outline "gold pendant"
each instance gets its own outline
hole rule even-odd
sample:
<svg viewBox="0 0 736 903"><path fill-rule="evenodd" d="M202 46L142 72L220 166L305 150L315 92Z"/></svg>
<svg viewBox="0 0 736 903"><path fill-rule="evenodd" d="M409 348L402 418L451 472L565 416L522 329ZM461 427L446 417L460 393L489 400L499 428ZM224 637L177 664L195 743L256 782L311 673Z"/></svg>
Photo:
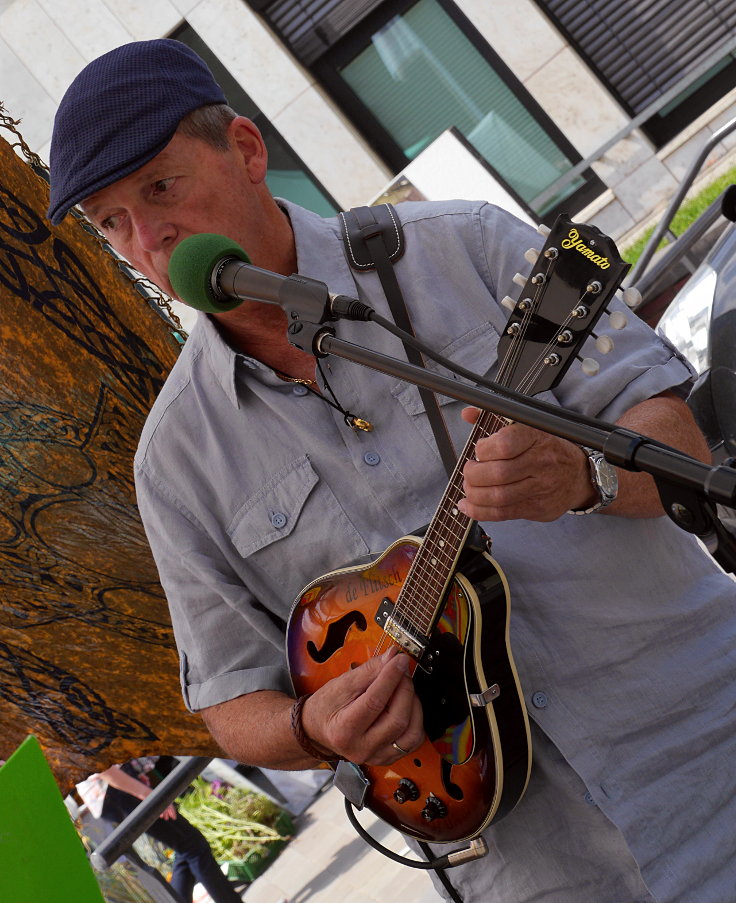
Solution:
<svg viewBox="0 0 736 903"><path fill-rule="evenodd" d="M374 428L372 424L368 421L359 417L351 416L350 419L350 426L355 429L367 432L371 432Z"/></svg>

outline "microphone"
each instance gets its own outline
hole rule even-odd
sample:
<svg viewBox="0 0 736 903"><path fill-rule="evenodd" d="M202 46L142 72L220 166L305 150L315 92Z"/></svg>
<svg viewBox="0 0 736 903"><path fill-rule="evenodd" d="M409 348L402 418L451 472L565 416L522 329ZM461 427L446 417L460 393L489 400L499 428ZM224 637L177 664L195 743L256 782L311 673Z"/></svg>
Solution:
<svg viewBox="0 0 736 903"><path fill-rule="evenodd" d="M234 309L245 300L274 304L319 323L340 318L359 320L370 320L374 312L369 306L349 297L330 293L325 284L297 274L287 277L252 265L249 256L241 246L226 237L210 233L202 233L187 237L178 244L171 255L168 269L169 279L178 298L193 308L211 313L225 312Z"/></svg>

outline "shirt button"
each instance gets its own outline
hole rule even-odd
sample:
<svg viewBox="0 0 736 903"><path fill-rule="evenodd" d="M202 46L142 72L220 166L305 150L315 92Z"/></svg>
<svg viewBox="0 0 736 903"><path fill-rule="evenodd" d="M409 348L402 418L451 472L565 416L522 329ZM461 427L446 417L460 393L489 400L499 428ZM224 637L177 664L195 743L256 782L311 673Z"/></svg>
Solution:
<svg viewBox="0 0 736 903"><path fill-rule="evenodd" d="M595 805L595 802L590 792L586 791L584 795L584 800L587 804L591 805Z"/></svg>
<svg viewBox="0 0 736 903"><path fill-rule="evenodd" d="M548 697L544 692L538 691L532 695L531 700L534 707L541 709L547 707L548 703Z"/></svg>
<svg viewBox="0 0 736 903"><path fill-rule="evenodd" d="M379 454L375 452L367 452L364 456L365 463L371 466L375 466L379 463L381 459Z"/></svg>
<svg viewBox="0 0 736 903"><path fill-rule="evenodd" d="M293 386L292 393L297 396L305 396L310 392L306 386L299 384Z"/></svg>
<svg viewBox="0 0 736 903"><path fill-rule="evenodd" d="M280 512L276 512L271 517L271 522L274 527L278 529L282 528L286 525L287 521L286 515Z"/></svg>

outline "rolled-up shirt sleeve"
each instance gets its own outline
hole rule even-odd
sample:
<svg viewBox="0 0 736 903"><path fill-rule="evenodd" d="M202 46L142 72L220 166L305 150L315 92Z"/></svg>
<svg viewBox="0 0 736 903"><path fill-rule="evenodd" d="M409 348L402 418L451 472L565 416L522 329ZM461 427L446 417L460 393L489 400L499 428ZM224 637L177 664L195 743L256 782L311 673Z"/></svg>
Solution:
<svg viewBox="0 0 736 903"><path fill-rule="evenodd" d="M230 566L194 515L169 495L165 486L154 481L144 469L136 467L136 484L139 508L168 601L180 662L180 679L185 706L192 712L263 688L291 693L291 683L284 656L284 632L270 613L261 605Z"/></svg>

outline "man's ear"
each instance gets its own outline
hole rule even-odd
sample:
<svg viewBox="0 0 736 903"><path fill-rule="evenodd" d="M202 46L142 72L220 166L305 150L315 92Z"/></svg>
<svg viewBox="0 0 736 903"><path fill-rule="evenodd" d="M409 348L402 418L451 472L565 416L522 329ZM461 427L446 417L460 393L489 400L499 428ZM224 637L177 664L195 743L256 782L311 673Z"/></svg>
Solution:
<svg viewBox="0 0 736 903"><path fill-rule="evenodd" d="M268 154L261 132L251 120L243 116L237 116L228 127L228 136L241 155L253 183L260 183L264 181L267 173Z"/></svg>

